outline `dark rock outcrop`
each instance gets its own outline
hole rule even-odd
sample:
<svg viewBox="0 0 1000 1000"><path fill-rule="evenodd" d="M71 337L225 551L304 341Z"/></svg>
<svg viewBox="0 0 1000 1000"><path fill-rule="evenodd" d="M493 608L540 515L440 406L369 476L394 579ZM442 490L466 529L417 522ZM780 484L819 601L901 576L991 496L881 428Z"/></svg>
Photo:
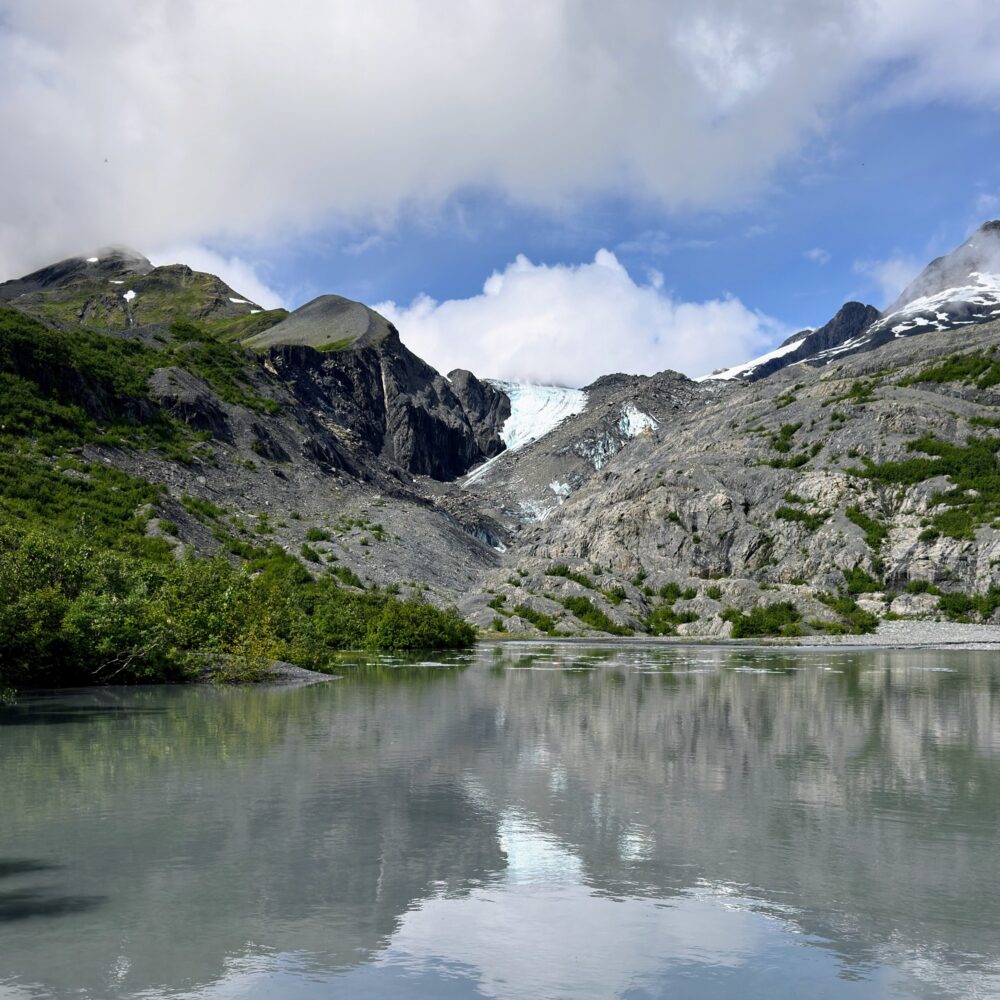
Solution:
<svg viewBox="0 0 1000 1000"><path fill-rule="evenodd" d="M358 442L375 455L410 472L442 480L456 479L470 468L504 449L498 432L511 409L506 395L463 371L454 385L402 345L396 329L379 315L359 304L340 299L331 315L347 320L357 335L352 344L336 350L321 351L300 342L300 334L308 327L310 338L318 342L341 343L344 325L317 326L315 302L303 308L311 312L307 326L295 321L297 313L268 332L268 340L280 340L283 326L293 338L294 343L274 343L265 350L264 365L285 381L293 395L346 438ZM372 314L364 323L359 309Z"/></svg>
<svg viewBox="0 0 1000 1000"><path fill-rule="evenodd" d="M487 458L493 457L505 449L499 434L504 424L511 414L511 402L507 395L490 383L482 381L469 371L457 368L448 375L452 391L458 399L475 433L481 450Z"/></svg>

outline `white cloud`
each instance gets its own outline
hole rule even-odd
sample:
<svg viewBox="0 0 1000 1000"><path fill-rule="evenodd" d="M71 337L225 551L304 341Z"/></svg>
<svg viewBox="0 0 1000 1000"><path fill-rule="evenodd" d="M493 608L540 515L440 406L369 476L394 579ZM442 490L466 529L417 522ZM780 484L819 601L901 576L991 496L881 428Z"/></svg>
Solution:
<svg viewBox="0 0 1000 1000"><path fill-rule="evenodd" d="M913 257L901 254L896 254L884 260L863 260L854 262L854 271L868 278L872 286L878 290L878 305L884 307L896 299L906 286L918 275L925 265L927 261L920 261Z"/></svg>
<svg viewBox="0 0 1000 1000"><path fill-rule="evenodd" d="M485 281L482 294L470 298L437 302L423 295L404 307L388 301L374 307L397 326L406 345L440 370L466 367L481 376L581 386L608 372L647 374L670 368L697 375L756 356L790 332L772 319L749 309L733 297L697 303L678 301L663 289L662 275L652 274L647 284L637 284L610 250L600 249L591 262L575 265L540 265L521 256Z"/></svg>
<svg viewBox="0 0 1000 1000"><path fill-rule="evenodd" d="M820 265L826 265L831 259L831 254L823 248L816 247L803 252L803 256L809 260Z"/></svg>
<svg viewBox="0 0 1000 1000"><path fill-rule="evenodd" d="M993 106L1000 94L1000 4L985 0L814 0L636 0L626 11L598 0L541 4L533 0L383 0L205 3L194 0L46 0L0 0L0 274L14 274L82 247L119 243L143 247L247 238L271 239L326 225L387 229L402 210L432 208L457 193L482 188L521 202L559 208L585 195L612 194L676 206L726 206L761 188L774 167L827 128L862 91L867 106L945 99Z"/></svg>
<svg viewBox="0 0 1000 1000"><path fill-rule="evenodd" d="M236 256L228 257L196 244L172 245L148 254L150 261L157 266L178 263L186 264L194 270L216 275L237 292L266 309L288 307L288 303L257 274L254 265Z"/></svg>

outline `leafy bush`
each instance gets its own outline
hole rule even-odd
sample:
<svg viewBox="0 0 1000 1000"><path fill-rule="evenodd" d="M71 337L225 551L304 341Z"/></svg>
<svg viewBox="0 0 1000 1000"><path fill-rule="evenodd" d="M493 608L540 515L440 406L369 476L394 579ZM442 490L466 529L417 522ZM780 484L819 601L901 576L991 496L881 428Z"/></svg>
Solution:
<svg viewBox="0 0 1000 1000"><path fill-rule="evenodd" d="M693 612L685 612L681 613L675 612L670 605L662 605L652 610L645 623L645 629L649 634L659 636L675 634L676 626L680 624L693 622L698 620L698 615Z"/></svg>
<svg viewBox="0 0 1000 1000"><path fill-rule="evenodd" d="M555 620L550 616L523 604L518 604L513 609L513 613L528 621L541 631L550 634L554 633Z"/></svg>
<svg viewBox="0 0 1000 1000"><path fill-rule="evenodd" d="M860 567L856 567L844 573L847 593L853 595L878 592L883 589L881 583Z"/></svg>
<svg viewBox="0 0 1000 1000"><path fill-rule="evenodd" d="M815 530L823 524L829 517L829 512L822 511L813 513L795 507L781 506L776 511L775 516L780 519L792 522L800 523L809 530Z"/></svg>
<svg viewBox="0 0 1000 1000"><path fill-rule="evenodd" d="M982 390L1000 384L1000 362L993 348L988 351L954 355L939 363L925 369L918 374L901 380L899 384L905 386L927 382L943 384L954 382L974 384Z"/></svg>
<svg viewBox="0 0 1000 1000"><path fill-rule="evenodd" d="M885 523L871 517L863 512L857 506L849 506L845 512L845 516L864 531L867 544L875 553L879 550L889 533L889 528Z"/></svg>
<svg viewBox="0 0 1000 1000"><path fill-rule="evenodd" d="M725 609L722 615L723 620L732 622L732 638L744 638L766 636L796 636L802 633L799 623L801 616L792 602L779 602L766 605L757 605L749 614L745 614L734 608Z"/></svg>
<svg viewBox="0 0 1000 1000"><path fill-rule="evenodd" d="M566 564L561 563L551 565L546 571L546 575L564 578L572 580L589 589L594 589L594 583L589 577L582 573L571 570Z"/></svg>
<svg viewBox="0 0 1000 1000"><path fill-rule="evenodd" d="M560 599L561 604L581 621L597 630L620 636L632 635L633 631L625 626L617 624L598 608L594 606L588 598L580 596L569 596Z"/></svg>
<svg viewBox="0 0 1000 1000"><path fill-rule="evenodd" d="M224 509L205 499L185 494L180 500L185 509L194 516L201 520L214 520L224 515Z"/></svg>
<svg viewBox="0 0 1000 1000"><path fill-rule="evenodd" d="M845 594L834 595L826 592L818 592L815 597L821 602L825 604L838 614L845 621L845 627L839 630L855 634L872 633L877 627L879 618L875 615L860 608L852 596Z"/></svg>
<svg viewBox="0 0 1000 1000"><path fill-rule="evenodd" d="M384 592L359 593L344 590L332 576L314 580L298 560L276 547L254 551L250 561L238 567L223 559L159 560L41 529L0 527L0 683L21 686L166 681L183 680L210 667L224 665L228 677L252 677L265 659L276 658L323 670L333 651L344 648L439 648L472 643L475 631L455 613L414 602L399 601Z"/></svg>
<svg viewBox="0 0 1000 1000"><path fill-rule="evenodd" d="M967 621L972 614L976 614L985 619L990 619L1000 606L1000 588L992 587L985 595L968 595L954 592L941 594L939 601L939 610L952 620Z"/></svg>
<svg viewBox="0 0 1000 1000"><path fill-rule="evenodd" d="M771 434L770 443L771 448L781 453L787 453L791 451L792 445L792 439L795 434L802 426L801 422L782 424L777 434Z"/></svg>

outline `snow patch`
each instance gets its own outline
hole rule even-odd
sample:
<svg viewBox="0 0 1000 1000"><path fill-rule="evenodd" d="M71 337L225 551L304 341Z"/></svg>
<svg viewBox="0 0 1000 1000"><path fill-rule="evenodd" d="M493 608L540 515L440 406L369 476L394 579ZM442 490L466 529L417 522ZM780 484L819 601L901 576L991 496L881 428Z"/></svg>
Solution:
<svg viewBox="0 0 1000 1000"><path fill-rule="evenodd" d="M936 320L938 330L959 325L969 325L968 321L957 321L948 311L947 307L966 303L970 305L989 306L1000 306L1000 274L974 271L968 274L971 284L950 287L930 295L919 296L893 312L881 318L869 329L868 334L889 327L895 335L908 329L921 325L934 326Z"/></svg>
<svg viewBox="0 0 1000 1000"><path fill-rule="evenodd" d="M539 502L529 500L520 502L521 515L520 520L524 523L536 523L545 520L552 511L557 508L547 506Z"/></svg>
<svg viewBox="0 0 1000 1000"><path fill-rule="evenodd" d="M263 311L260 309L251 309L250 311L250 315L258 314Z"/></svg>
<svg viewBox="0 0 1000 1000"><path fill-rule="evenodd" d="M229 297L229 302L236 304L251 304L248 300L240 298L233 297Z"/></svg>
<svg viewBox="0 0 1000 1000"><path fill-rule="evenodd" d="M91 258L86 258L86 262L91 263L95 263L99 262L99 258L97 257L89 257Z"/></svg>
<svg viewBox="0 0 1000 1000"><path fill-rule="evenodd" d="M694 381L702 382L709 380L728 380L748 374L757 367L771 360L782 357L794 351L806 340L805 336L791 343L781 346L770 352L743 364L717 372L697 377Z"/></svg>
<svg viewBox="0 0 1000 1000"><path fill-rule="evenodd" d="M500 435L509 451L514 451L545 435L567 418L585 410L587 405L587 394L582 390L556 386L533 385L489 380L492 384L507 394L511 401L511 414L502 427Z"/></svg>
<svg viewBox="0 0 1000 1000"><path fill-rule="evenodd" d="M559 498L560 503L561 503L568 498L571 492L571 487L569 483L561 483L554 479L549 485L550 490Z"/></svg>
<svg viewBox="0 0 1000 1000"><path fill-rule="evenodd" d="M118 285L120 285L124 284L124 280L120 280L110 279L110 283Z"/></svg>
<svg viewBox="0 0 1000 1000"><path fill-rule="evenodd" d="M622 410L622 416L618 425L620 431L626 438L634 438L647 431L655 430L659 423L653 417L639 410L632 404L626 404Z"/></svg>
<svg viewBox="0 0 1000 1000"><path fill-rule="evenodd" d="M123 297L126 302L131 303L136 297L136 293L134 290L130 289L123 294Z"/></svg>

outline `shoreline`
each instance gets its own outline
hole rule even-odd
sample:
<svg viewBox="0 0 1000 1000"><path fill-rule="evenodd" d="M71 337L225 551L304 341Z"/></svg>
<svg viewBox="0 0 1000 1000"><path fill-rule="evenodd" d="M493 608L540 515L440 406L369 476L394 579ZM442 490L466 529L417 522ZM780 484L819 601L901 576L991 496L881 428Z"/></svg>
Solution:
<svg viewBox="0 0 1000 1000"><path fill-rule="evenodd" d="M501 635L478 641L482 643L548 643L555 642L579 645L613 645L624 644L658 646L709 646L743 648L759 646L792 649L840 648L849 649L959 649L1000 651L1000 625L990 625L941 621L893 620L880 622L876 632L856 635L818 635L789 637L767 636L739 639L717 636L592 636L515 636L505 637Z"/></svg>

